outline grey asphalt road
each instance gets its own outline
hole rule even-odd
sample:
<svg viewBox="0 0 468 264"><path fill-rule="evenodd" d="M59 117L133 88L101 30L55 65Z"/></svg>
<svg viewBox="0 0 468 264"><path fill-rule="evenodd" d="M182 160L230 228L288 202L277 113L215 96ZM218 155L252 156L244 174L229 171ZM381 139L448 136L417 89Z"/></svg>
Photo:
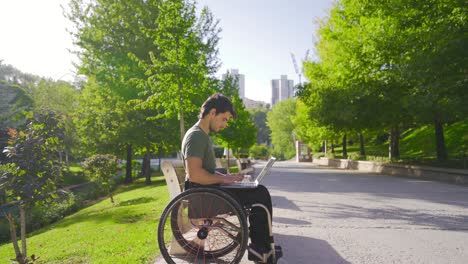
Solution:
<svg viewBox="0 0 468 264"><path fill-rule="evenodd" d="M440 263L463 264L468 262L468 187L429 181L362 173L354 171L320 168L307 163L283 161L275 163L270 174L265 177L263 182L270 190L273 202L273 231L276 243L283 247L284 257L277 263L301 264L327 264L350 263L364 264L387 263ZM244 257L243 263L251 263Z"/></svg>
<svg viewBox="0 0 468 264"><path fill-rule="evenodd" d="M283 246L284 256L280 263L432 263L468 263L468 187L429 181L362 173L353 171L319 168L309 164L290 162L277 162L272 171L264 180L264 184L270 189L274 205L274 232L276 242Z"/></svg>

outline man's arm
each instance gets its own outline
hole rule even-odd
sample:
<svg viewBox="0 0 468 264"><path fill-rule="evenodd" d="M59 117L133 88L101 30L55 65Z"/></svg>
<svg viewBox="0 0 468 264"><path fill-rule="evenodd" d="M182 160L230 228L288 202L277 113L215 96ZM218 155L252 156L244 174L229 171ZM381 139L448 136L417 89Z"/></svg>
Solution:
<svg viewBox="0 0 468 264"><path fill-rule="evenodd" d="M213 184L230 183L235 181L239 181L243 179L243 174L229 174L223 175L210 173L204 169L203 170L202 163L202 159L198 157L188 157L186 160L186 167L188 175L190 181L203 185Z"/></svg>

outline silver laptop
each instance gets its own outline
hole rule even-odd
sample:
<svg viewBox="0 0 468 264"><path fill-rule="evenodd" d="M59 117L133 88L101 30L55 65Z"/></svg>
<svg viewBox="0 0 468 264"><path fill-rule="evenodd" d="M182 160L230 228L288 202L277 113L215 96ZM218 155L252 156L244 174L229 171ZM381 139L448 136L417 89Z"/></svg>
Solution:
<svg viewBox="0 0 468 264"><path fill-rule="evenodd" d="M221 187L226 188L256 188L262 179L269 171L273 165L276 160L276 158L275 157L271 157L260 173L258 174L256 178L246 178L242 181L233 182L228 184L221 184Z"/></svg>

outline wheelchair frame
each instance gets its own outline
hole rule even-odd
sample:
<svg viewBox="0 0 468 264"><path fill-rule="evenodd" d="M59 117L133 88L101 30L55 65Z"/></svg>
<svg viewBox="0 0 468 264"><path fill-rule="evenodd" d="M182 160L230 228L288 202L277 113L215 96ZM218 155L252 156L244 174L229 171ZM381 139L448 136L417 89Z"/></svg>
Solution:
<svg viewBox="0 0 468 264"><path fill-rule="evenodd" d="M247 248L248 251L257 257L264 263L266 263L269 257L272 256L276 264L277 259L276 258L276 253L277 249L274 242L272 231L272 224L271 215L268 209L265 205L261 204L254 204L250 207L259 207L263 209L264 209L267 214L270 240L271 240L270 247L271 248L269 252L261 254L250 247Z"/></svg>
<svg viewBox="0 0 468 264"><path fill-rule="evenodd" d="M209 188L195 188L182 192L180 183L181 177L177 174L177 170L170 161L162 162L162 168L171 193L172 199L163 212L158 227L158 243L162 254L167 263L176 263L171 256L170 250L174 249L176 256L178 251L187 254L193 255L197 264L203 257L203 264L207 258L214 260L229 254L239 246L237 254L231 262L221 262L224 263L239 263L246 251L257 257L261 263L266 263L270 256L275 264L282 255L281 249L275 246L272 231L272 221L270 213L267 207L261 203L253 204L249 207L243 207L231 196L226 192L221 189ZM210 232L221 232L231 238L233 242L227 246L216 251L206 251L203 247L203 252L199 253L200 247L192 247L190 242L186 241L180 233L181 228L177 228L171 234L173 237L170 248L167 247L167 242L164 238L164 233L167 223L167 217L171 217L171 228L174 228L175 223L179 224L179 217L174 218L174 212L180 215L180 208L175 208L190 200L190 196L195 194L206 195L225 199L224 201L235 214L239 222L239 228L225 220L208 216L199 218L196 218L200 216L193 212L191 217L190 212L186 213L192 228L199 228L196 233L200 241L204 242ZM252 248L247 246L248 240L248 229L247 220L250 214L251 208L258 207L266 211L267 215L271 248L269 252L263 253L257 252ZM218 224L223 223L240 233L235 236L222 228L212 226L215 222ZM192 221L201 221L202 225L195 225ZM235 244L238 238L240 239L239 245ZM176 196L173 192L174 190L179 193ZM184 205L189 207L190 202Z"/></svg>

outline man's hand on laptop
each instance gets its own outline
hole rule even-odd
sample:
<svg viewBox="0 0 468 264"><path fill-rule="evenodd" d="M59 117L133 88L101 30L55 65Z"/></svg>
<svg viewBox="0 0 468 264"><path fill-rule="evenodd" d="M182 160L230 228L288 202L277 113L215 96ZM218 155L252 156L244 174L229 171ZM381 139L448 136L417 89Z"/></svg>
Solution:
<svg viewBox="0 0 468 264"><path fill-rule="evenodd" d="M224 174L217 172L215 173L222 176L223 176L223 183L231 183L237 181L242 181L244 178L244 174L240 173L230 174Z"/></svg>

